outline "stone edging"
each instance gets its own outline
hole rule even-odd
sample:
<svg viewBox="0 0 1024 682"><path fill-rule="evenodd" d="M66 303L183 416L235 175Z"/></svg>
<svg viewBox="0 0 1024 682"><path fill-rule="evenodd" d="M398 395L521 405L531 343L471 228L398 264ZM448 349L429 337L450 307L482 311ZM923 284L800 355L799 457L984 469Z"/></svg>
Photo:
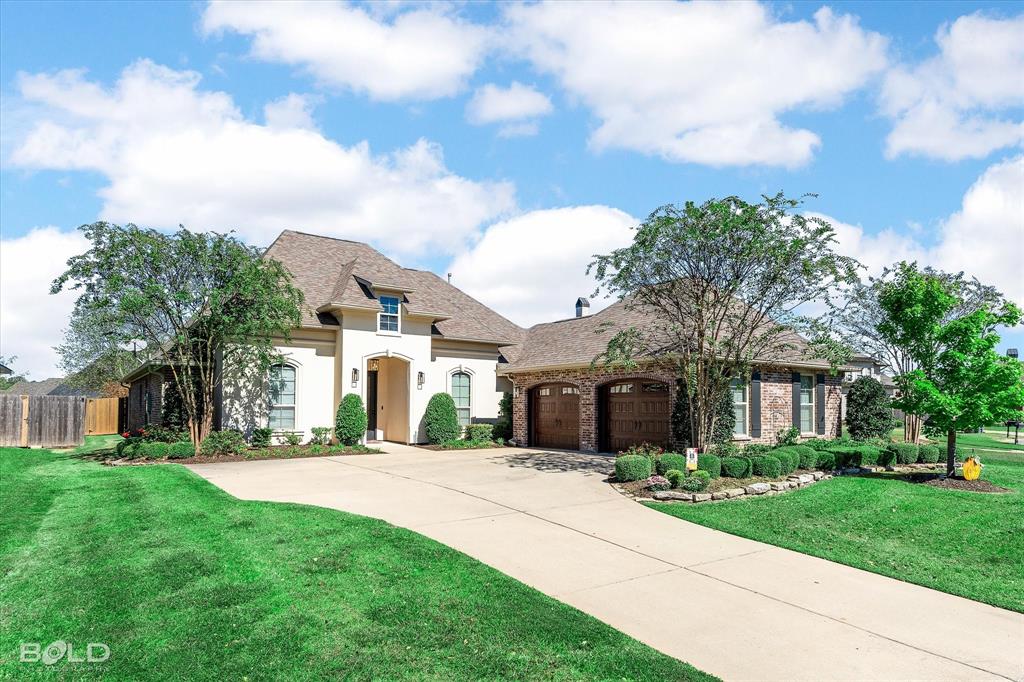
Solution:
<svg viewBox="0 0 1024 682"><path fill-rule="evenodd" d="M814 484L818 481L831 479L833 475L820 471L790 476L784 481L760 482L751 484L744 487L740 487L718 491L713 493L701 492L694 493L675 490L659 491L653 493L653 501L677 501L695 503L729 500L742 497L763 496L773 496ZM651 501L652 498L635 498L640 501Z"/></svg>

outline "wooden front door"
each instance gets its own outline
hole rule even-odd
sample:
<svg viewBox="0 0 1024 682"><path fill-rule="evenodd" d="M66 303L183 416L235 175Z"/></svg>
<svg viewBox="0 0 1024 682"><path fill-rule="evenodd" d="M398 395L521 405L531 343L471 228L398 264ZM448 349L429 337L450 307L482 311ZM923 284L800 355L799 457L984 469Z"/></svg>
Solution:
<svg viewBox="0 0 1024 682"><path fill-rule="evenodd" d="M548 384L536 388L531 391L530 405L532 424L531 445L537 447L545 447L574 450L579 448L579 388L565 384Z"/></svg>
<svg viewBox="0 0 1024 682"><path fill-rule="evenodd" d="M649 380L625 380L606 385L601 392L603 419L602 449L614 452L626 450L631 446L646 443L668 449L670 438L670 410L668 384Z"/></svg>

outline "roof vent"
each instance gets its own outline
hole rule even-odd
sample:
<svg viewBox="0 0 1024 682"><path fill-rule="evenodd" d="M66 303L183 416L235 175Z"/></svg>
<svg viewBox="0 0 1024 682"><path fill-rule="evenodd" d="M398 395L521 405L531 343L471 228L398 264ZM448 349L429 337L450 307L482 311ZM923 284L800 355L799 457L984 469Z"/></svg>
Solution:
<svg viewBox="0 0 1024 682"><path fill-rule="evenodd" d="M590 315L589 311L590 305L588 299L584 297L579 297L576 302L575 307L575 316L578 318L584 317Z"/></svg>

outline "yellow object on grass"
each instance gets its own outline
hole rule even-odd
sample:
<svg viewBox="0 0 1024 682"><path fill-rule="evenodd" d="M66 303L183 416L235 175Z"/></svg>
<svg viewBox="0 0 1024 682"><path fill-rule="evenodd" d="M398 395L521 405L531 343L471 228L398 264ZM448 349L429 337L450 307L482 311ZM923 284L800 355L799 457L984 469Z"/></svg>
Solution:
<svg viewBox="0 0 1024 682"><path fill-rule="evenodd" d="M980 476L982 465L980 461L974 457L969 457L964 462L962 467L964 479L967 480L977 480Z"/></svg>

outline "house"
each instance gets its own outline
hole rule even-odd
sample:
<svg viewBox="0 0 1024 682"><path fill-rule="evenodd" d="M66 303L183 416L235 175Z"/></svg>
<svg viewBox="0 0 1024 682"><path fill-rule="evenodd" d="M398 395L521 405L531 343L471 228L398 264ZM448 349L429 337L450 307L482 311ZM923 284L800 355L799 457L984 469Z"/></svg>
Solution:
<svg viewBox="0 0 1024 682"><path fill-rule="evenodd" d="M37 381L22 380L13 384L8 388L0 391L0 393L12 395L45 396L72 396L99 397L99 392L86 389L82 389L71 386L66 383L66 378L56 377Z"/></svg>
<svg viewBox="0 0 1024 682"><path fill-rule="evenodd" d="M894 397L896 385L893 379L885 371L889 366L877 359L865 354L856 354L849 361L847 370L843 373L841 417L845 420L847 408L847 397L854 382L861 377L873 378L881 383L890 399ZM897 414L897 411L893 411L894 418L902 418L902 413Z"/></svg>
<svg viewBox="0 0 1024 682"><path fill-rule="evenodd" d="M0 376L13 374L13 370L6 366L0 363Z"/></svg>
<svg viewBox="0 0 1024 682"><path fill-rule="evenodd" d="M495 421L503 393L513 393L513 432L519 445L614 452L644 442L672 446L670 417L676 392L674 376L653 365L642 371L590 367L616 330L645 323L646 317L621 301L591 316L587 298L577 298L574 318L536 325L526 331L431 272L404 268L366 244L287 230L264 253L284 264L307 301L301 326L274 344L284 359L256 386L241 380L227 367L222 391L215 398L214 428L236 428L246 433L267 425L279 434L296 431L309 440L312 427L333 425L337 405L345 393L357 393L367 407L368 439L410 443L426 441L423 417L429 398L438 391L453 395L461 424ZM796 422L805 437L833 437L839 433L841 380L828 372L828 363L809 357L806 341L793 333L793 351L783 358L766 358L749 377L734 382L733 393L737 443L774 442L777 434ZM128 426L132 428L162 420L171 375L167 367L145 365L129 375Z"/></svg>

